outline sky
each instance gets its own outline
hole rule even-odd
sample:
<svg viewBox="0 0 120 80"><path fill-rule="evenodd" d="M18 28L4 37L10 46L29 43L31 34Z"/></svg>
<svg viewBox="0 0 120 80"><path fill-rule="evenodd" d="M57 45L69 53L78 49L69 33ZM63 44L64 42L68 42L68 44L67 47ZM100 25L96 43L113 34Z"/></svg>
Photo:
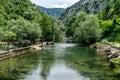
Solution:
<svg viewBox="0 0 120 80"><path fill-rule="evenodd" d="M37 5L38 5L48 8L66 8L70 6L79 1L80 0L30 0L31 2Z"/></svg>

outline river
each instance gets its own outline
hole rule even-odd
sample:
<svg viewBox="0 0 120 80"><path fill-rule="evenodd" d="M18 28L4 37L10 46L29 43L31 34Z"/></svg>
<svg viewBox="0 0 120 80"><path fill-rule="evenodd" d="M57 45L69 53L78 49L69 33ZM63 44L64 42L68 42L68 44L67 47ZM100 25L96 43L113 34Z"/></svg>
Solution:
<svg viewBox="0 0 120 80"><path fill-rule="evenodd" d="M110 66L109 62L106 61L105 57L103 57L103 53L100 53L95 50L88 47L83 47L76 44L68 43L57 43L54 45L52 45L44 47L44 50L40 51L36 51L32 50L28 51L26 54L11 58L4 60L0 62L0 80L119 80L120 78L119 74L117 74L113 73L114 69Z"/></svg>

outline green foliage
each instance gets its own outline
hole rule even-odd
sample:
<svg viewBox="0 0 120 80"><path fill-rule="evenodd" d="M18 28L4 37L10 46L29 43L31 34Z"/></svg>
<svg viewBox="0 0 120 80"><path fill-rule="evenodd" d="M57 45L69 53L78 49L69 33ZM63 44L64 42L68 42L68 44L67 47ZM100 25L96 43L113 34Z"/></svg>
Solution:
<svg viewBox="0 0 120 80"><path fill-rule="evenodd" d="M60 22L56 20L50 17L49 17L43 13L34 5L28 0L2 0L4 1L0 1L0 32L0 41L8 41L7 39L9 35L10 36L9 39L10 41L18 44L18 46L25 46L38 42L42 36L45 40L46 41L60 41L61 39L61 32L62 34L60 27L62 25L58 23ZM14 37L16 38L14 40L13 36ZM7 34L8 36L6 36ZM14 33L14 36L13 35Z"/></svg>
<svg viewBox="0 0 120 80"><path fill-rule="evenodd" d="M83 11L89 14L96 14L100 12L111 0L79 0L79 1L66 9L62 14L59 19L63 21L62 22L66 25L66 24L70 19L71 17L76 16L79 12L83 12Z"/></svg>
<svg viewBox="0 0 120 80"><path fill-rule="evenodd" d="M97 16L92 15L88 15L87 17L86 15L86 20L84 21L80 24L78 25L81 25L77 28L76 28L75 32L74 37L75 42L79 42L85 44L90 44L95 42L99 40L101 36L101 31L98 21L99 20L95 17Z"/></svg>
<svg viewBox="0 0 120 80"><path fill-rule="evenodd" d="M108 37L111 32L112 30L113 32L112 28L113 22L111 20L107 20L105 21L101 20L100 23L101 29L102 27L102 32L103 38Z"/></svg>
<svg viewBox="0 0 120 80"><path fill-rule="evenodd" d="M110 62L117 64L120 64L120 59L118 58L113 58L109 60L111 61Z"/></svg>
<svg viewBox="0 0 120 80"><path fill-rule="evenodd" d="M0 41L2 41L4 33L4 31L1 27L0 29Z"/></svg>
<svg viewBox="0 0 120 80"><path fill-rule="evenodd" d="M74 28L73 25L75 22L77 18L76 17L72 17L68 22L67 24L66 35L68 37L69 37L73 36L74 32Z"/></svg>
<svg viewBox="0 0 120 80"><path fill-rule="evenodd" d="M114 17L114 15L116 15L120 17L119 12L120 14L120 0L112 0L102 11L98 14L99 18L104 20L113 19Z"/></svg>
<svg viewBox="0 0 120 80"><path fill-rule="evenodd" d="M8 29L14 33L16 34L17 42L21 44L23 40L23 43L25 41L27 45L29 41L29 44L37 42L35 41L41 37L41 30L38 24L33 22L34 23L32 23L28 21L23 19L24 18L20 18L17 20L12 20L8 22L8 24L7 29ZM25 46L24 43L23 45Z"/></svg>
<svg viewBox="0 0 120 80"><path fill-rule="evenodd" d="M60 23L61 22L56 20L52 17L51 17L48 19L47 15L44 15L41 20L40 23L41 21L42 33L42 38L46 41L53 41L57 42L61 41L61 37L62 39L61 34L62 34L61 30L61 26L64 26Z"/></svg>
<svg viewBox="0 0 120 80"><path fill-rule="evenodd" d="M68 22L67 24L66 35L68 37L73 37L74 33L76 27L80 26L80 24L84 21L85 21L87 14L83 12L80 13L76 16L72 17Z"/></svg>
<svg viewBox="0 0 120 80"><path fill-rule="evenodd" d="M110 41L113 41L120 42L120 18L117 17L112 20L101 20L100 23L102 30L102 38L106 38Z"/></svg>
<svg viewBox="0 0 120 80"><path fill-rule="evenodd" d="M97 17L93 15L87 15L86 13L82 12L80 13L76 16L72 18L71 19L68 23L68 26L66 32L68 37L73 37L73 41L76 42L78 42L84 44L90 44L95 42L99 40L101 36L101 31Z"/></svg>
<svg viewBox="0 0 120 80"><path fill-rule="evenodd" d="M14 32L9 31L5 31L3 36L3 40L8 42L12 42L16 40L16 34L12 33Z"/></svg>
<svg viewBox="0 0 120 80"><path fill-rule="evenodd" d="M108 40L109 41L120 42L120 14L119 16L120 10L120 0L112 0L98 15L99 19L103 20L101 21L100 22L102 28L103 38L107 38Z"/></svg>

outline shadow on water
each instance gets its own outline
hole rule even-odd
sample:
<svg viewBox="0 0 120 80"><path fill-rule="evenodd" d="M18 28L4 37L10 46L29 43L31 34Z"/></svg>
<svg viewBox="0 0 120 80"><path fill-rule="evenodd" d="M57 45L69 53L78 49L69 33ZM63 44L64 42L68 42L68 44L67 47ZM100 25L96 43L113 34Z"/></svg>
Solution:
<svg viewBox="0 0 120 80"><path fill-rule="evenodd" d="M43 51L30 51L23 55L5 60L0 62L0 80L119 80L119 74L115 74L114 71L116 69L111 68L110 66L111 66L102 55L98 55L100 54L95 50L88 47L85 47L79 46L75 44L63 44L58 43L53 46L49 46L45 47Z"/></svg>

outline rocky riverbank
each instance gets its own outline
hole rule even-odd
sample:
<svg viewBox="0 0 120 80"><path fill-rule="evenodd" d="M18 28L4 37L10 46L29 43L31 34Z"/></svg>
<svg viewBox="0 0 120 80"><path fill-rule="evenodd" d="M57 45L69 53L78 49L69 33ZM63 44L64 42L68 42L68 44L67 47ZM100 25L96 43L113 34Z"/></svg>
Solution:
<svg viewBox="0 0 120 80"><path fill-rule="evenodd" d="M0 51L0 60L1 60L11 57L19 55L25 53L25 51L27 51L32 48L32 49L39 50L43 49L43 46L48 45L53 45L55 43L53 42L44 42L41 44L31 45L31 46L19 48L13 49L8 50L10 51Z"/></svg>
<svg viewBox="0 0 120 80"><path fill-rule="evenodd" d="M99 42L101 43L97 43L90 46L92 48L94 48L98 50L96 51L104 52L105 53L108 60L112 58L120 58L120 47L117 46L113 44L105 43Z"/></svg>

